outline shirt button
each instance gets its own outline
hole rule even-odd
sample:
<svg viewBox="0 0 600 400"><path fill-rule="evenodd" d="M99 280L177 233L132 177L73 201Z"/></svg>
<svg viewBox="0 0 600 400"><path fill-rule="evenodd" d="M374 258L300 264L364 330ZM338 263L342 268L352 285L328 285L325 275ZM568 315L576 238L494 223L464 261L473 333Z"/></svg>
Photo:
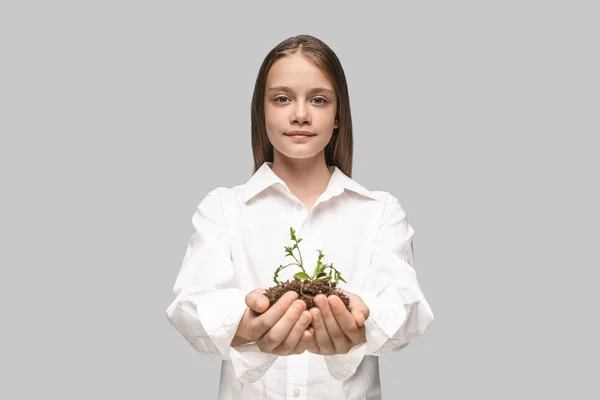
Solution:
<svg viewBox="0 0 600 400"><path fill-rule="evenodd" d="M295 397L299 397L300 393L299 389L295 389L293 393Z"/></svg>

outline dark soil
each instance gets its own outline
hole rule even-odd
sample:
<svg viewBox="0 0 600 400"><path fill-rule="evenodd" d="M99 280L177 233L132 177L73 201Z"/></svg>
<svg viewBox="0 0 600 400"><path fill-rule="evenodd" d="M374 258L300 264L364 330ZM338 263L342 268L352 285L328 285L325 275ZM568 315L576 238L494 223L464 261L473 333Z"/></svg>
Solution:
<svg viewBox="0 0 600 400"><path fill-rule="evenodd" d="M292 290L297 292L299 296L298 298L306 303L307 310L315 306L314 303L314 297L319 294L323 294L326 296L333 295L337 295L349 310L350 299L345 295L336 287L336 283L331 283L314 280L309 280L303 281L296 279L293 280L284 282L276 286L271 287L266 290L265 295L269 300L271 306L283 295L288 291Z"/></svg>

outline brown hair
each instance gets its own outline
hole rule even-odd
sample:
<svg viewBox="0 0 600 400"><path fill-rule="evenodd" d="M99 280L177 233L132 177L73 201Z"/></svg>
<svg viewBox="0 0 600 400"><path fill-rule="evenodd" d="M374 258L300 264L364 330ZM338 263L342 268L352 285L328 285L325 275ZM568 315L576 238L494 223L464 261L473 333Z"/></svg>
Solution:
<svg viewBox="0 0 600 400"><path fill-rule="evenodd" d="M254 158L254 173L266 161L273 162L274 156L274 151L266 133L264 100L265 96L267 75L274 62L284 56L299 53L306 57L327 74L334 84L337 100L336 115L339 125L334 129L332 137L325 149L325 161L328 166L336 166L350 178L352 174L353 148L352 126L349 95L345 75L339 59L330 47L320 40L310 35L300 35L284 40L272 49L265 58L259 70L255 85L251 106L251 139Z"/></svg>

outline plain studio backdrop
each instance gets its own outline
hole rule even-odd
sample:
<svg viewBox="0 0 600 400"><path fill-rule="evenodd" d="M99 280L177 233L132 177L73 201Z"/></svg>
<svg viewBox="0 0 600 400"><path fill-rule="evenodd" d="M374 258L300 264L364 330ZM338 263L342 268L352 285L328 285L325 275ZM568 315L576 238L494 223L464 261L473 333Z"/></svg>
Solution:
<svg viewBox="0 0 600 400"><path fill-rule="evenodd" d="M251 176L250 103L257 70L269 50L282 40L304 32L321 38L338 54L347 75L355 133L354 179L369 189L389 191L400 199L416 232L414 244L417 274L436 317L428 332L400 352L379 358L384 399L597 399L598 352L599 200L600 79L598 6L593 1L474 1L349 4L345 2L225 2L208 6L197 2L118 1L3 2L0 8L0 111L2 319L0 399L137 399L216 398L220 361L197 353L168 323L165 312L192 228L190 220L199 201L214 187L244 184Z"/></svg>

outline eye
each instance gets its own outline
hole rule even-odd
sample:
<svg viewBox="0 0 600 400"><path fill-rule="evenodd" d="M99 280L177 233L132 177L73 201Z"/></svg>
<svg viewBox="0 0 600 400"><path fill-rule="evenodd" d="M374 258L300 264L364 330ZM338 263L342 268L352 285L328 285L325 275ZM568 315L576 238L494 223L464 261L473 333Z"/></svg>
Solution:
<svg viewBox="0 0 600 400"><path fill-rule="evenodd" d="M316 103L317 104L324 104L328 101L326 99L322 98L317 98L313 99L316 100L321 101Z"/></svg>
<svg viewBox="0 0 600 400"><path fill-rule="evenodd" d="M278 101L281 99L287 99L287 97L283 96L279 96L274 99L275 101L275 102L282 104L285 104L285 102Z"/></svg>

